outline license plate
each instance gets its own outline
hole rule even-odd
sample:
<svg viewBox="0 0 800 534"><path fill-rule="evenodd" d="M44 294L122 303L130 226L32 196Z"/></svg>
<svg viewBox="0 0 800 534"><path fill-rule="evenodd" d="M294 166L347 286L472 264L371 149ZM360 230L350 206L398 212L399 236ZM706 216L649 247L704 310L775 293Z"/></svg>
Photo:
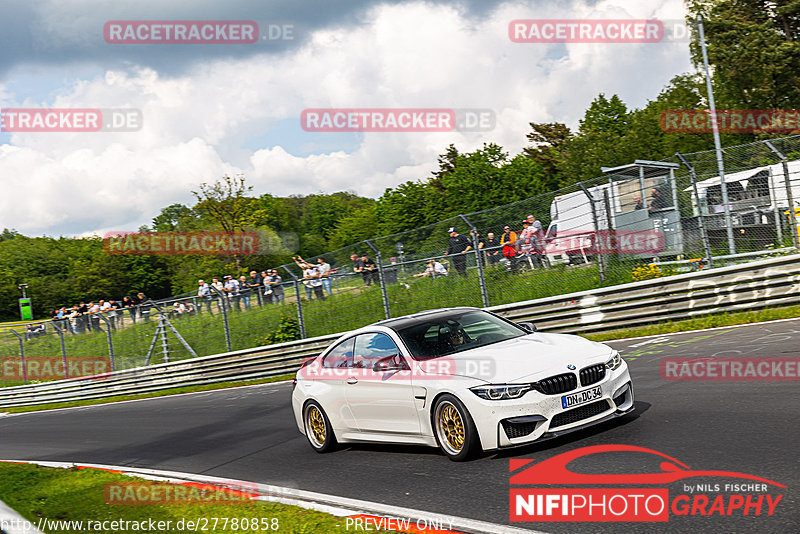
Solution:
<svg viewBox="0 0 800 534"><path fill-rule="evenodd" d="M601 387L597 387L561 397L562 408L569 408L599 399L602 397L602 392Z"/></svg>

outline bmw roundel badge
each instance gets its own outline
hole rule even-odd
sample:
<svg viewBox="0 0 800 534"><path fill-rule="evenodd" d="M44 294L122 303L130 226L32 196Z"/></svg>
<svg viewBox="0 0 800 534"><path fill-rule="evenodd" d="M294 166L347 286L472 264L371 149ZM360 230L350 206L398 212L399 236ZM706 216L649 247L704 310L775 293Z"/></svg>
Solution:
<svg viewBox="0 0 800 534"><path fill-rule="evenodd" d="M577 367L571 364L567 365L567 367L569 370L575 370L576 368Z"/></svg>

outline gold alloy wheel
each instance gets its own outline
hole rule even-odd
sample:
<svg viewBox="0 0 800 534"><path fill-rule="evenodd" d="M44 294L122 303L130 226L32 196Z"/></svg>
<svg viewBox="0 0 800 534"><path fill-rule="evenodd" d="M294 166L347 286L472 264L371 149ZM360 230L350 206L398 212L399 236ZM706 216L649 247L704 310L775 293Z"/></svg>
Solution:
<svg viewBox="0 0 800 534"><path fill-rule="evenodd" d="M324 445L326 438L326 430L324 417L318 407L314 405L310 405L307 409L306 414L306 420L307 434L312 443L317 449Z"/></svg>
<svg viewBox="0 0 800 534"><path fill-rule="evenodd" d="M437 409L437 432L439 436L439 441L449 454L454 455L460 453L464 445L465 435L465 431L462 418L458 410L453 404L448 401L441 402Z"/></svg>

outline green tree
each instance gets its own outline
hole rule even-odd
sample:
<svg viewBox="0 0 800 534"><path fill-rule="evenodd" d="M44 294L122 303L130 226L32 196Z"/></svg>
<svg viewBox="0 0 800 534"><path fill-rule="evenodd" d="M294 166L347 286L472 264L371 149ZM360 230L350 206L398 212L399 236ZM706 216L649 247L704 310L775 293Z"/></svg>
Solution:
<svg viewBox="0 0 800 534"><path fill-rule="evenodd" d="M561 185L566 185L594 178L602 174L601 167L618 165L628 163L635 156L622 150L621 139L629 132L631 117L626 106L616 94L608 99L601 93L591 104L580 123L579 131L563 145L569 156L565 161Z"/></svg>
<svg viewBox="0 0 800 534"><path fill-rule="evenodd" d="M713 69L714 90L718 109L741 107L752 109L795 109L800 107L800 2L793 0L688 0L687 5L690 19L694 20L698 14L703 15L709 62ZM692 59L698 70L702 69L702 57L699 41L696 37L691 44Z"/></svg>
<svg viewBox="0 0 800 534"><path fill-rule="evenodd" d="M195 207L197 211L216 223L219 228L228 233L245 230L248 220L248 214L252 209L254 203L252 198L246 195L252 190L252 186L247 186L243 175L232 177L226 175L212 184L202 183L199 191L191 191L198 201Z"/></svg>
<svg viewBox="0 0 800 534"><path fill-rule="evenodd" d="M534 146L524 148L522 154L542 166L544 185L551 190L556 189L561 180L564 164L568 156L565 145L572 135L570 130L564 123L529 123L532 131L525 136Z"/></svg>

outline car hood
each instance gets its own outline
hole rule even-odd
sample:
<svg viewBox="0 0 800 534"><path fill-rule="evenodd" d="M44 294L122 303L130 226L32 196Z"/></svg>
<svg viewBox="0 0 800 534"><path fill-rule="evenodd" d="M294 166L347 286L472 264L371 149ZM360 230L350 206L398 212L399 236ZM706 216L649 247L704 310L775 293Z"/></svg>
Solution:
<svg viewBox="0 0 800 534"><path fill-rule="evenodd" d="M442 361L441 365L423 365L423 371L434 372L438 374L473 378L489 383L517 383L534 382L550 376L569 372L568 365L574 365L577 370L588 365L605 362L613 352L611 348L600 343L590 341L575 335L542 333L538 332L532 334L445 356L435 359Z"/></svg>

